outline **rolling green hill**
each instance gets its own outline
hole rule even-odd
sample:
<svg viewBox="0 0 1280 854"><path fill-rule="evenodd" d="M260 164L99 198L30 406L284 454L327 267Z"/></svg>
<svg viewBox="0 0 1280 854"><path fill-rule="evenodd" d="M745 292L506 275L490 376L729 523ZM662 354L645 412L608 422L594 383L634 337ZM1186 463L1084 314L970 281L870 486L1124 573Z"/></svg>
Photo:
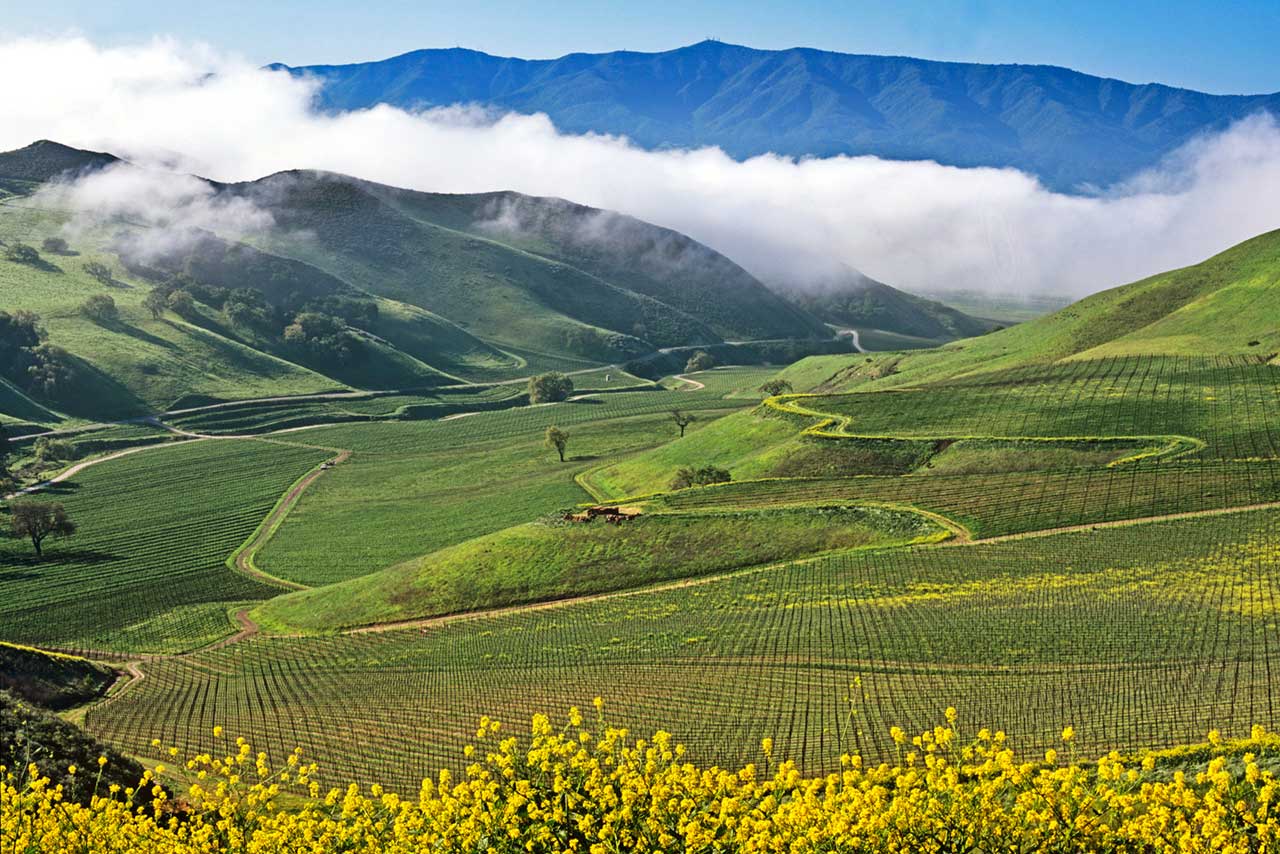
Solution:
<svg viewBox="0 0 1280 854"><path fill-rule="evenodd" d="M972 316L938 301L907 293L870 278L846 266L835 274L806 283L780 283L776 287L794 304L831 325L871 333L863 346L867 349L894 349L898 347L869 346L876 332L920 340L910 344L914 347L932 346L958 339L985 334L1001 326L999 322Z"/></svg>
<svg viewBox="0 0 1280 854"><path fill-rule="evenodd" d="M800 361L783 375L801 377L796 389L820 385L827 389L900 386L1027 366L1128 355L1236 355L1273 359L1280 350L1280 233L1279 229L1254 237L1198 264L1160 274L1091 295L1049 315L980 337L953 342L933 350L904 354L881 354L871 357L820 356Z"/></svg>
<svg viewBox="0 0 1280 854"><path fill-rule="evenodd" d="M634 587L661 581L705 575L828 552L937 540L946 535L933 522L909 512L879 508L848 508L836 506L810 511L701 512L645 514L623 524L585 523L546 519L510 528L457 545L389 569L316 590L305 590L274 599L254 610L253 618L266 626L288 630L331 631L335 628L417 619Z"/></svg>
<svg viewBox="0 0 1280 854"><path fill-rule="evenodd" d="M27 364L6 367L3 418L44 424L142 415L196 398L211 401L360 389L401 389L508 379L547 369L572 370L633 360L661 349L755 341L795 341L801 352L821 352L835 325L859 328L868 348L933 344L987 330L989 323L869 280L848 281L813 303L783 297L726 257L679 233L609 211L509 192L460 195L413 192L330 173L293 170L242 184L201 183L211 209L251 209L273 224L231 234L63 209L59 197L37 192L51 180L67 181L103 169L137 169L112 156L44 141L0 155L0 288L6 310L36 313L50 350L46 362L66 371L60 389L36 388ZM108 299L116 305L110 317L90 317L87 301ZM139 182L173 180L139 170ZM168 305L145 302L157 288Z"/></svg>
<svg viewBox="0 0 1280 854"><path fill-rule="evenodd" d="M37 193L47 181L72 179L103 168L135 169L114 157L44 141L0 155L0 292L5 311L36 313L44 351L5 364L2 417L41 424L142 415L194 398L210 401L359 389L399 389L507 379L546 369L571 370L622 361L665 348L740 339L827 339L830 333L818 319L790 305L726 257L682 235L609 212L508 193L461 196L409 192L328 173L291 172L240 185L205 183L211 207L249 204L276 224L241 236L170 225L161 230L129 217L60 209L58 197ZM32 374L39 366L58 381L38 388ZM90 300L115 304L107 316L94 316ZM145 302L157 288L168 305Z"/></svg>

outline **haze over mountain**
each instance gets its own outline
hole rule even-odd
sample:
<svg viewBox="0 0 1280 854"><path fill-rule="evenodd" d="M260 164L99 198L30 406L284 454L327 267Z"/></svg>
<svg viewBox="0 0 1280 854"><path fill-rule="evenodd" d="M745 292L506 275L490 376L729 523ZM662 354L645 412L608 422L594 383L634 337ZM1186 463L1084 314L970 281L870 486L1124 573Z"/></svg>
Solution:
<svg viewBox="0 0 1280 854"><path fill-rule="evenodd" d="M1214 95L1152 83L1138 85L1052 66L940 62L907 57L842 54L805 48L772 51L706 41L662 53L616 52L568 55L551 61L504 58L462 48L421 50L384 60L349 65L269 66L320 79L318 105L333 112L360 109L383 103L409 109L470 104L523 113L546 113L564 133L616 133L650 149L718 146L739 159L770 152L791 156L871 155L898 160L931 160L954 166L1012 167L1034 174L1052 189L1072 191L1110 185L1153 165L1189 140L1261 111L1280 113L1280 94Z"/></svg>

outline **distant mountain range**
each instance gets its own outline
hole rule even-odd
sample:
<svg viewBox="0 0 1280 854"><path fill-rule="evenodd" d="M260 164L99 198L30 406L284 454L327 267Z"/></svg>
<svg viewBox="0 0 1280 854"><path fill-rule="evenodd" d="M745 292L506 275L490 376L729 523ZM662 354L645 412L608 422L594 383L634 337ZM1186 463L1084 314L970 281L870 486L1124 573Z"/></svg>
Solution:
<svg viewBox="0 0 1280 854"><path fill-rule="evenodd" d="M728 258L683 234L610 211L510 192L456 195L414 192L326 172L290 171L235 185L206 181L214 207L244 201L269 214L275 227L239 238L196 230L157 237L146 224L115 216L66 228L71 212L21 201L53 179L85 175L106 167L141 169L111 156L44 141L0 156L0 215L0 248L73 236L72 246L30 264L0 258L0 310L29 309L50 320L50 342L102 373L100 388L111 387L119 409L131 412L167 405L185 394L225 397L341 388L405 388L520 376L541 367L573 368L623 362L661 349L735 342L833 338L835 325L893 336L891 346L923 346L983 331L994 325L861 277L852 271L814 300L773 290ZM357 359L316 319L314 333L284 327L305 311L335 317L361 342ZM153 286L189 292L195 300L154 317L142 300ZM114 297L121 321L103 323L83 315L82 302L104 292ZM105 264L116 276L105 284L89 264Z"/></svg>
<svg viewBox="0 0 1280 854"><path fill-rule="evenodd" d="M1156 84L1137 85L1051 66L957 63L888 56L851 55L804 48L770 51L708 41L662 53L618 52L568 55L551 61L504 58L462 48L421 50L380 61L346 65L269 66L320 79L319 107L335 112L385 103L415 109L471 102L524 113L545 112L562 131L620 134L649 149L714 145L739 158L771 152L792 156L870 155L903 160L924 159L961 167L1013 167L1037 175L1047 186L1069 192L1112 184L1150 166L1195 136L1264 110L1280 114L1280 94L1214 95Z"/></svg>

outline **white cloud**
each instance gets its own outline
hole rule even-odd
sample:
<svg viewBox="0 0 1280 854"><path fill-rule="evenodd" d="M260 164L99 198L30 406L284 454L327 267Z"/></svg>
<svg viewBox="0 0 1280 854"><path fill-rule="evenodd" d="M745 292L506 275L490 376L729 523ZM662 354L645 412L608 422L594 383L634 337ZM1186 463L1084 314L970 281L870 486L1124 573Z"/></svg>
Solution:
<svg viewBox="0 0 1280 854"><path fill-rule="evenodd" d="M312 83L257 69L202 48L161 41L133 48L101 49L81 39L0 43L0 150L47 138L224 180L246 180L289 168L321 168L420 190L463 192L510 189L614 209L691 234L761 274L775 277L811 267L817 258L833 257L892 284L914 289L979 288L1079 295L1201 259L1248 237L1280 226L1280 127L1269 117L1254 118L1186 147L1165 165L1100 198L1050 193L1033 178L1013 170L962 169L865 157L794 161L769 155L738 163L716 149L648 153L614 137L560 135L545 116L493 115L475 109L453 108L414 114L387 107L333 116L311 111Z"/></svg>
<svg viewBox="0 0 1280 854"><path fill-rule="evenodd" d="M72 235L84 229L117 223L130 225L129 252L140 262L149 263L161 256L185 248L197 239L200 231L211 232L232 240L263 233L275 226L271 212L247 197L220 194L207 182L188 175L133 168L126 164L117 164L70 181L50 183L37 194L37 200L44 204L73 212L65 230Z"/></svg>

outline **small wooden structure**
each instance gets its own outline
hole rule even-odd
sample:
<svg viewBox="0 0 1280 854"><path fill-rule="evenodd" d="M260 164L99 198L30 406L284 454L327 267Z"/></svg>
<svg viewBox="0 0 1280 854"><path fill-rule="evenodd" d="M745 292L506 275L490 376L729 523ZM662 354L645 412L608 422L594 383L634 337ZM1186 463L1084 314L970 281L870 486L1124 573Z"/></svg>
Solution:
<svg viewBox="0 0 1280 854"><path fill-rule="evenodd" d="M607 524L620 524L640 516L640 512L626 508L615 506L593 506L577 513L568 513L563 517L565 521L589 523L598 517L602 517Z"/></svg>

